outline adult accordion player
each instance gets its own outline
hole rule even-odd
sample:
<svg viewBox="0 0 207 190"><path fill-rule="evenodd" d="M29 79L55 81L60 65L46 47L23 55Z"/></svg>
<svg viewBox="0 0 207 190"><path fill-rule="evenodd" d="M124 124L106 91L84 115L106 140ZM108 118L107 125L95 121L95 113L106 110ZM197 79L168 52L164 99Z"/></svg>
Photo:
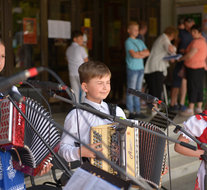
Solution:
<svg viewBox="0 0 207 190"><path fill-rule="evenodd" d="M102 153L105 157L125 169L126 172L132 176L136 177L140 176L144 178L151 186L155 188L159 188L161 184L161 175L163 171L164 165L164 158L165 154L166 140L153 134L137 128L133 128L127 127L124 132L119 130L119 127L117 127L117 124L111 124L107 125L93 127L91 129L91 143L103 142L101 145L103 149ZM90 159L91 164L108 172L112 174L118 174L111 166L102 160L96 159ZM152 124L142 121L133 121L138 125L148 129L165 135L158 127ZM124 179L127 180L127 178Z"/></svg>
<svg viewBox="0 0 207 190"><path fill-rule="evenodd" d="M30 125L29 125L18 111L8 99L3 99L0 103L0 114L1 112L0 121L0 147L11 151L13 159L13 164L15 169L19 170L27 174L35 176L44 166L48 162L52 159L52 157L49 150L38 136L32 129ZM58 131L52 122L50 122L51 118L50 114L46 110L45 108L36 101L32 99L24 97L25 103L17 103L18 106L25 115L29 120L33 126L51 148L55 151L57 151L60 139L60 135Z"/></svg>

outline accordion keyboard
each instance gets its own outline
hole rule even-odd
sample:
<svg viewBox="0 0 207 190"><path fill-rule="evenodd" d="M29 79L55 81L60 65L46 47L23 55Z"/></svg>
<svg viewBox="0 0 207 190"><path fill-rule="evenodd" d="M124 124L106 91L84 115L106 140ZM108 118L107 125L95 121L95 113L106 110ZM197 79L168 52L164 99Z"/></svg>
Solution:
<svg viewBox="0 0 207 190"><path fill-rule="evenodd" d="M105 157L111 161L116 162L114 163L119 164L119 152L118 137L117 135L114 127L110 125L103 125L105 126L92 127L91 130L91 144L101 142L100 148L104 148L102 152ZM91 164L108 172L112 174L116 174L117 172L108 164L104 161L99 159L91 159Z"/></svg>

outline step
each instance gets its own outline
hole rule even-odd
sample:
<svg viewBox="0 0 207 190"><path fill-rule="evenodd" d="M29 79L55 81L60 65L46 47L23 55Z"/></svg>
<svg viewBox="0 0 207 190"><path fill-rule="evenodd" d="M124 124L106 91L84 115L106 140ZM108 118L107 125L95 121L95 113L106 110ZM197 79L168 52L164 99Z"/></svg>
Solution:
<svg viewBox="0 0 207 190"><path fill-rule="evenodd" d="M174 158L170 160L171 174L171 179L174 180L181 177L188 175L192 173L195 173L198 169L201 161L196 158L184 156L179 154L179 155L172 157ZM162 177L162 183L169 181L169 173L168 173Z"/></svg>
<svg viewBox="0 0 207 190"><path fill-rule="evenodd" d="M176 179L172 180L171 183L172 190L194 190L195 183L197 175L197 170L196 172L186 175ZM168 181L162 183L162 187L163 187L168 190L170 190L170 182Z"/></svg>

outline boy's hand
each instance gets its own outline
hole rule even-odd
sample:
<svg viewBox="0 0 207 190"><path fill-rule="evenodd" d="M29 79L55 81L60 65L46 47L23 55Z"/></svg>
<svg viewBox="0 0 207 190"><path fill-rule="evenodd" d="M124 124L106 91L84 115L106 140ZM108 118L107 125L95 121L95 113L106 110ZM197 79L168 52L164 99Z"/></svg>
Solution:
<svg viewBox="0 0 207 190"><path fill-rule="evenodd" d="M96 157L95 153L91 152L90 150L83 146L81 148L81 157L96 158ZM97 143L89 145L90 147L97 151L102 151L103 149L104 148L100 148L101 143ZM80 152L80 149L79 150Z"/></svg>
<svg viewBox="0 0 207 190"><path fill-rule="evenodd" d="M43 169L37 174L40 176L44 175L44 174L48 173L53 165L52 163L48 163L47 165L43 167Z"/></svg>

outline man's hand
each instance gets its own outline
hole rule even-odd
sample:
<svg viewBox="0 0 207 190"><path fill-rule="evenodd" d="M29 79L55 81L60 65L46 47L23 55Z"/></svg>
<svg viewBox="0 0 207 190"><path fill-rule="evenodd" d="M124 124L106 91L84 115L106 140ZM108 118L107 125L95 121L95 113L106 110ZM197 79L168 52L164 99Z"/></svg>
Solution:
<svg viewBox="0 0 207 190"><path fill-rule="evenodd" d="M91 152L90 150L83 146L81 148L81 157L96 158L96 157L95 153ZM88 145L96 151L100 151L99 152L103 150L104 149L100 147L101 143L96 143L94 144ZM79 150L80 152L80 149Z"/></svg>

